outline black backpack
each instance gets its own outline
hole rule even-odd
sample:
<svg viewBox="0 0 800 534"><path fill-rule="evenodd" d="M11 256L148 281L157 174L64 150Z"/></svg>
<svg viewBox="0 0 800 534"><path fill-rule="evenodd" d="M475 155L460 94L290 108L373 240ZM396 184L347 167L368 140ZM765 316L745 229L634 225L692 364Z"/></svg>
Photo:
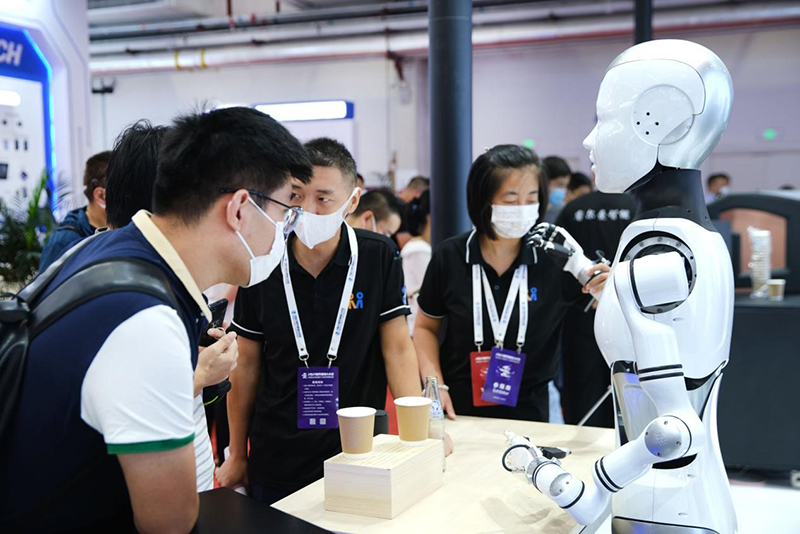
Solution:
<svg viewBox="0 0 800 534"><path fill-rule="evenodd" d="M41 298L45 291L71 257L87 243L101 234L96 234L75 245L16 295L10 295L10 299L0 301L0 389L3 393L3 401L0 405L0 450L5 440L20 395L28 349L32 340L60 318L79 306L97 297L111 293L129 291L147 294L157 298L181 313L175 296L164 272L151 263L135 258L118 257L106 259L84 266L67 278L45 297Z"/></svg>

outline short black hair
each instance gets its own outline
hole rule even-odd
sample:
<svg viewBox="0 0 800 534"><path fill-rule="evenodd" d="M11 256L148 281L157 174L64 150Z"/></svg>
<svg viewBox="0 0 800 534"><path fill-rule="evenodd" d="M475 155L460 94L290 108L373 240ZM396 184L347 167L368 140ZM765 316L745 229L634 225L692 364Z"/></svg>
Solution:
<svg viewBox="0 0 800 534"><path fill-rule="evenodd" d="M83 180L84 190L84 194L89 201L93 201L93 194L95 189L99 187L105 187L106 183L106 174L107 168L111 155L111 151L104 151L90 157L86 163Z"/></svg>
<svg viewBox="0 0 800 534"><path fill-rule="evenodd" d="M730 183L731 181L730 177L728 174L724 173L715 173L711 175L710 175L707 180L707 186L710 187L710 186L715 180L719 179L723 179L727 182L725 183Z"/></svg>
<svg viewBox="0 0 800 534"><path fill-rule="evenodd" d="M588 176L581 172L576 172L571 174L567 189L571 191L574 191L581 187L592 187L592 181Z"/></svg>
<svg viewBox="0 0 800 534"><path fill-rule="evenodd" d="M313 166L338 168L346 182L355 187L357 173L355 160L347 148L340 142L330 138L324 137L319 137L306 142L304 146L308 153Z"/></svg>
<svg viewBox="0 0 800 534"><path fill-rule="evenodd" d="M547 156L542 162L542 166L549 180L552 180L564 176L569 176L571 173L571 169L565 160L558 156Z"/></svg>
<svg viewBox="0 0 800 534"><path fill-rule="evenodd" d="M470 218L477 231L494 240L498 239L491 223L492 207L491 203L508 171L515 169L535 168L539 184L539 220L543 218L548 206L548 178L546 173L542 172L542 162L534 151L525 147L517 145L498 145L486 151L477 158L470 169L467 184L467 205Z"/></svg>
<svg viewBox="0 0 800 534"><path fill-rule="evenodd" d="M175 214L185 222L197 221L219 197L221 189L251 189L267 195L284 185L290 176L304 182L310 181L312 167L308 155L300 142L284 127L271 117L252 108L232 107L201 113L193 113L178 117L164 136L159 156L158 170L154 188L153 209L156 214Z"/></svg>
<svg viewBox="0 0 800 534"><path fill-rule="evenodd" d="M157 173L159 148L167 126L153 126L148 120L140 120L129 126L117 137L108 166L106 177L106 205L107 222L110 227L120 228L128 224L136 213L141 209L152 210L153 188Z"/></svg>
<svg viewBox="0 0 800 534"><path fill-rule="evenodd" d="M363 194L356 209L352 214L358 216L367 211L372 211L376 219L382 221L388 219L392 214L396 214L402 217L402 206L394 194L387 189L376 189Z"/></svg>
<svg viewBox="0 0 800 534"><path fill-rule="evenodd" d="M419 190L418 189L430 189L430 179L421 175L412 177L405 189Z"/></svg>
<svg viewBox="0 0 800 534"><path fill-rule="evenodd" d="M421 235L424 228L428 221L427 217L430 213L430 191L426 190L418 197L409 202L406 207L406 215L405 219L406 227L411 235L416 236Z"/></svg>

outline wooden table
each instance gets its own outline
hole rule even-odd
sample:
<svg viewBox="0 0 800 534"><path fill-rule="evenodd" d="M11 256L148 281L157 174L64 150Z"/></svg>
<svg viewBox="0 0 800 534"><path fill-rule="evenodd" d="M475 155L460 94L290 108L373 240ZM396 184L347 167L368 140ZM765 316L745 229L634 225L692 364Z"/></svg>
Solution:
<svg viewBox="0 0 800 534"><path fill-rule="evenodd" d="M503 469L500 461L505 448L504 430L510 429L517 434L528 436L539 446L564 446L573 452L564 461L565 468L589 482L594 461L614 448L614 432L608 429L459 416L457 421L447 421L446 428L455 442L455 452L448 458L443 486L393 520L380 519L326 511L324 507L324 483L320 480L274 504L275 508L331 531L347 533L454 533L461 534L484 533L568 533L576 525L571 517L522 479L522 475L512 475Z"/></svg>

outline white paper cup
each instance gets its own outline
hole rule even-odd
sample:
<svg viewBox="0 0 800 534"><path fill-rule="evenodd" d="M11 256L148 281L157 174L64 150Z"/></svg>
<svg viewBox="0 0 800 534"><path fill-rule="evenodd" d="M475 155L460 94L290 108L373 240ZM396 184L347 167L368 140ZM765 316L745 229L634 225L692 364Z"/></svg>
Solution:
<svg viewBox="0 0 800 534"><path fill-rule="evenodd" d="M786 281L783 279L772 279L767 282L769 296L769 300L776 301L780 301L784 300L784 297Z"/></svg>
<svg viewBox="0 0 800 534"><path fill-rule="evenodd" d="M374 424L376 409L369 407L350 407L337 410L342 448L344 456L349 459L362 459L371 455L373 444Z"/></svg>
<svg viewBox="0 0 800 534"><path fill-rule="evenodd" d="M430 418L430 411L431 399L424 397L403 397L394 400L396 408L399 434L400 440L403 445L410 446L422 446L428 438Z"/></svg>

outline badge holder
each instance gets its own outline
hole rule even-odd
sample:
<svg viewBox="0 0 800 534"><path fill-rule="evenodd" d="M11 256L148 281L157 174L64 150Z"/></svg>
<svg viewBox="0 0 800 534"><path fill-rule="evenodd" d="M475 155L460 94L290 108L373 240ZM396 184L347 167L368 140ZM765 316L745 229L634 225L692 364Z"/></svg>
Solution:
<svg viewBox="0 0 800 534"><path fill-rule="evenodd" d="M338 418L336 413L339 408L339 384L338 367L331 366L335 358L328 357L329 363L327 367L308 367L307 357L303 360L306 366L298 368L297 397L297 421L298 429L333 429L338 428Z"/></svg>
<svg viewBox="0 0 800 534"><path fill-rule="evenodd" d="M501 346L495 346L491 352L486 377L481 398L485 402L500 404L513 407L517 405L519 392L525 365L526 355L521 352L521 345L516 351L505 349Z"/></svg>
<svg viewBox="0 0 800 534"><path fill-rule="evenodd" d="M477 351L470 352L470 361L472 381L472 390L473 406L477 407L492 406L498 403L484 401L482 397L483 393L492 353L491 351L481 351L481 346L477 345Z"/></svg>
<svg viewBox="0 0 800 534"><path fill-rule="evenodd" d="M358 262L358 253L356 236L352 228L346 225L351 252L351 257L328 353L328 367L308 366L309 355L293 289L289 269L288 253L283 256L281 266L288 309L299 357L304 366L297 369L297 429L338 429L338 417L336 413L339 407L339 368L332 365L337 357L348 309L350 297L353 289Z"/></svg>

